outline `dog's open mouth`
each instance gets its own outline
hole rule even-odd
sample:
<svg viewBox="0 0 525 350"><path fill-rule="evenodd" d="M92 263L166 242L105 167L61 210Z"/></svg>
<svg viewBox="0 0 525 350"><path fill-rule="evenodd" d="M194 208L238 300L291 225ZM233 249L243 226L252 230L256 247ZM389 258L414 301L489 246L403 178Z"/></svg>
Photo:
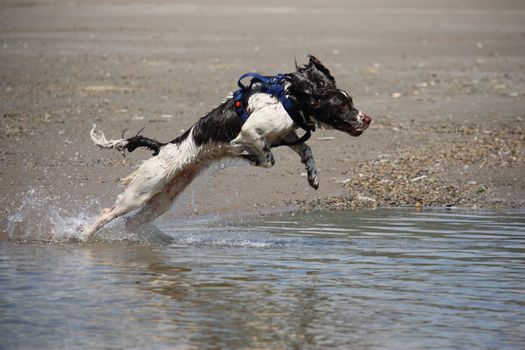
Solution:
<svg viewBox="0 0 525 350"><path fill-rule="evenodd" d="M366 129L362 128L355 128L350 131L347 132L352 136L356 137L361 135L364 131Z"/></svg>
<svg viewBox="0 0 525 350"><path fill-rule="evenodd" d="M370 123L366 124L362 123L361 124L357 126L351 125L346 125L339 129L355 137L359 136L369 127Z"/></svg>
<svg viewBox="0 0 525 350"><path fill-rule="evenodd" d="M351 135L356 137L361 135L369 126L371 123L372 119L368 116L363 114L359 123L357 126L353 125L349 125L344 131L345 131Z"/></svg>

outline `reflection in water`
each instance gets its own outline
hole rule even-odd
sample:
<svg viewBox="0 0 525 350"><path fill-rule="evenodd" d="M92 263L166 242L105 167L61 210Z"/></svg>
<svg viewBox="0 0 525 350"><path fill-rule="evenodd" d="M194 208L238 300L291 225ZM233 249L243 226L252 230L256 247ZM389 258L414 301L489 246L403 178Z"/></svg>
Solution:
<svg viewBox="0 0 525 350"><path fill-rule="evenodd" d="M428 211L419 213L397 210L378 210L360 212L318 213L266 218L258 222L226 227L188 225L162 228L174 239L169 245L155 244L150 245L107 242L94 244L22 244L4 243L0 248L0 343L6 348L55 348L60 347L115 348L320 348L324 347L409 349L440 348L520 348L525 341L525 281L525 220L521 211L504 213Z"/></svg>

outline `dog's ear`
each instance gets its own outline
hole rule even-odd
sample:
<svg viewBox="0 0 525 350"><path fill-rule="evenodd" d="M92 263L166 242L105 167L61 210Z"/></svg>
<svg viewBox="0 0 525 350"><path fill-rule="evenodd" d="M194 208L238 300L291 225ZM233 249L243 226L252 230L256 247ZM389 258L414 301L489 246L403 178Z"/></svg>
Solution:
<svg viewBox="0 0 525 350"><path fill-rule="evenodd" d="M288 75L291 83L290 89L302 97L304 102L311 107L316 108L319 104L322 97L329 91L336 89L335 80L328 70L317 58L312 55L308 55L309 59L309 63L298 67L296 62L296 67L297 71Z"/></svg>
<svg viewBox="0 0 525 350"><path fill-rule="evenodd" d="M317 86L310 80L308 76L303 75L299 74L289 74L291 85L290 89L296 94L297 98L298 97L311 108L316 108L319 103L319 90Z"/></svg>
<svg viewBox="0 0 525 350"><path fill-rule="evenodd" d="M300 74L293 74L289 76L291 76L291 80L292 86L294 91L298 92L304 95L312 95L314 92L314 86L308 77Z"/></svg>
<svg viewBox="0 0 525 350"><path fill-rule="evenodd" d="M314 67L319 71L323 73L334 85L336 84L335 79L331 74L328 68L327 68L323 65L319 59L312 55L308 55L309 59L309 65L313 66Z"/></svg>

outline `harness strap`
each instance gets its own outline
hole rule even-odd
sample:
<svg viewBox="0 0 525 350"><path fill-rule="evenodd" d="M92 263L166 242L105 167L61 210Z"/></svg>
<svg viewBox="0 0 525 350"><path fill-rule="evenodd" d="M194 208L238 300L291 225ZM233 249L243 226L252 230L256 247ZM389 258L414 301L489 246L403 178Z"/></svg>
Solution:
<svg viewBox="0 0 525 350"><path fill-rule="evenodd" d="M285 74L278 74L274 76L264 76L258 73L252 72L242 75L237 82L240 89L233 93L234 104L237 113L243 123L245 123L250 116L244 107L245 103L245 93L254 82L261 82L261 92L269 94L278 98L280 102L295 123L306 132L301 138L291 143L287 143L283 141L277 146L284 145L293 145L302 143L309 139L314 128L314 125L308 124L303 115L297 109L292 99L288 98L285 94L285 90L283 85L285 78ZM249 77L252 78L248 87L243 84L242 80Z"/></svg>
<svg viewBox="0 0 525 350"><path fill-rule="evenodd" d="M311 136L311 131L309 130L307 130L303 136L296 140L291 142L287 142L283 140L282 140L278 143L272 144L271 147L273 148L283 146L291 146L301 144L307 141Z"/></svg>
<svg viewBox="0 0 525 350"><path fill-rule="evenodd" d="M241 76L238 81L238 85L241 89L245 90L247 87L242 84L242 80L248 77L252 77L252 81L254 78L259 81L268 86L277 85L279 85L284 92L280 83L284 80L285 75L283 74L278 74L274 76L264 76L258 73L254 72L250 72Z"/></svg>

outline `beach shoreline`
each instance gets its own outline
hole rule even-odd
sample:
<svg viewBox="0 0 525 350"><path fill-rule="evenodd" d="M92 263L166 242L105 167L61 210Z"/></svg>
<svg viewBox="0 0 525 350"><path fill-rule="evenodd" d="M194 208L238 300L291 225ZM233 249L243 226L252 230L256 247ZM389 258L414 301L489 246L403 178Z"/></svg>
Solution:
<svg viewBox="0 0 525 350"><path fill-rule="evenodd" d="M244 8L238 0L221 5L208 1L175 4L161 1L152 4L130 0L115 2L92 1L88 3L60 1L4 2L0 5L0 62L2 66L0 85L0 197L3 205L0 211L1 238L9 221L33 195L74 214L84 209L93 212L111 204L121 189L117 182L150 155L141 150L124 157L117 152L96 149L88 136L93 122L111 138L117 138L125 128L132 134L144 127L143 135L163 141L172 140L224 99L244 72L256 70L267 75L294 70L294 55L300 64L308 53L316 55L332 71L339 87L351 92L356 106L374 119L370 128L358 139L332 130L317 130L309 141L321 172L320 189L316 191L308 186L302 164L295 153L282 147L275 150L276 165L269 169L243 166L205 172L180 198L166 217L181 218L243 212L262 212L284 207L302 210L400 206L419 208L432 207L496 208L525 206L525 59L524 3L517 1L490 2L469 0L460 4L450 1L431 1L424 4L405 0L367 2L361 1L336 1L319 7L319 3L295 1L284 7L277 2ZM260 24L274 20L274 26L252 25L256 19Z"/></svg>

